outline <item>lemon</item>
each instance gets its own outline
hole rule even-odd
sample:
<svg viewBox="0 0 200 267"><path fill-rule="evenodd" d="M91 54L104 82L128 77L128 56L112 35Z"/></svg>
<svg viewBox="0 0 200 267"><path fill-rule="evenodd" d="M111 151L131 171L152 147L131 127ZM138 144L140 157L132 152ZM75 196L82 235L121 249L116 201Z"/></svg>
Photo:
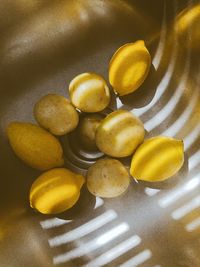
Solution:
<svg viewBox="0 0 200 267"><path fill-rule="evenodd" d="M68 99L67 100L64 96L53 94L49 94L44 96L35 104L34 111L34 115L38 123L44 128L48 130L53 134L58 136L66 134L72 131L77 127L79 119L78 113L74 107L71 104Z"/></svg>
<svg viewBox="0 0 200 267"><path fill-rule="evenodd" d="M151 57L145 45L144 41L140 40L133 43L129 43L124 45L117 50L111 59L109 67L109 81L113 88L115 92L121 96L126 95L133 92L140 87L146 78L150 68L151 64Z"/></svg>
<svg viewBox="0 0 200 267"><path fill-rule="evenodd" d="M84 112L97 112L101 111L107 107L110 101L110 92L105 80L100 76L94 73L84 73L77 75L70 83L69 88L70 98L73 105L80 110Z"/></svg>
<svg viewBox="0 0 200 267"><path fill-rule="evenodd" d="M152 182L165 180L176 174L182 166L184 161L184 148L183 141L172 138L161 136L148 139L138 148L133 156L131 164L130 172L133 177L138 180L142 180Z"/></svg>
<svg viewBox="0 0 200 267"><path fill-rule="evenodd" d="M75 205L79 198L80 194L80 190L85 181L84 177L64 168L55 168L44 173L37 178L31 186L29 198L31 207L44 214L53 214L60 213L70 208Z"/></svg>
<svg viewBox="0 0 200 267"><path fill-rule="evenodd" d="M7 133L10 144L13 150L18 157L27 164L32 167L39 170L47 170L56 167L62 166L64 163L63 155L63 151L58 139L48 132L40 127L36 125L29 123L17 122L13 122L9 124L7 129Z"/></svg>
<svg viewBox="0 0 200 267"><path fill-rule="evenodd" d="M102 152L113 157L123 157L130 156L134 152L138 145L142 143L144 138L145 132L143 124L139 119L130 112L126 110L118 110L111 113L105 118L101 122L99 126L96 131L96 135L95 138L97 146Z"/></svg>

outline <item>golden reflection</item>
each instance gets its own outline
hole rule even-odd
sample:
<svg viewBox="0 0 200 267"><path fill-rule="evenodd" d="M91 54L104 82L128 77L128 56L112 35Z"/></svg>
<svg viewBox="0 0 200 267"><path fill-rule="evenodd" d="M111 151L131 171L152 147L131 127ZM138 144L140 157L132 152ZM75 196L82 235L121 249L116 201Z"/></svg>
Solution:
<svg viewBox="0 0 200 267"><path fill-rule="evenodd" d="M189 40L190 44L190 48L193 50L200 50L200 33L199 29L200 23L200 4L196 4L196 5L187 8L180 13L177 18L175 26L175 30L177 31L178 35L182 40L181 44L187 43Z"/></svg>
<svg viewBox="0 0 200 267"><path fill-rule="evenodd" d="M14 2L17 2L15 3L16 7L22 10L27 11L33 11L38 8L43 4L44 4L43 1L30 0L26 1L28 0L19 0Z"/></svg>
<svg viewBox="0 0 200 267"><path fill-rule="evenodd" d="M145 32L144 33L152 31L154 22L150 21L147 25L146 21L139 11L133 6L118 0L114 1L93 1L83 0L59 1L53 5L45 8L39 8L35 9L37 6L34 1L29 1L21 0L19 5L23 6L31 11L35 11L29 17L25 25L23 21L11 29L9 37L4 44L4 56L3 61L6 63L26 57L30 57L30 53L41 53L45 54L54 52L56 47L64 44L66 48L72 44L83 37L87 36L87 34L94 33L94 31L90 31L96 29L97 32L106 30L112 26L111 36L115 32L119 25L119 22L127 18L127 25L122 24L125 30L129 23L134 23L136 32L140 24L140 31ZM93 37L96 38L96 32Z"/></svg>
<svg viewBox="0 0 200 267"><path fill-rule="evenodd" d="M180 140L170 138L162 136L146 139L145 141L137 150L133 156L131 166L130 172L132 176L138 180L142 180L152 182L165 180L165 179L169 178L178 172L178 171L182 166L184 161L183 146L183 142Z"/></svg>
<svg viewBox="0 0 200 267"><path fill-rule="evenodd" d="M20 207L7 211L7 213L2 215L0 218L0 242L4 240L7 236L7 235L11 235L10 234L13 229L12 226L13 222L18 221L23 217L26 212L26 209L21 207Z"/></svg>

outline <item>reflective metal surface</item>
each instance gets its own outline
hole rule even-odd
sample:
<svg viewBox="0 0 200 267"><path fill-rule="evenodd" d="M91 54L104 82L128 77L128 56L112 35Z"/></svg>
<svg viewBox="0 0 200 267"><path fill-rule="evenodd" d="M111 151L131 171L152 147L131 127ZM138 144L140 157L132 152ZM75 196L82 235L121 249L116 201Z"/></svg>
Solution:
<svg viewBox="0 0 200 267"><path fill-rule="evenodd" d="M0 228L0 266L29 267L48 266L115 266L132 267L136 266L153 267L200 267L200 261L200 174L200 98L199 94L200 82L200 36L199 32L200 18L200 1L169 1L155 0L151 1L89 0L59 0L51 1L29 0L1 0L0 11L0 34L1 38L0 51L1 56L0 67L0 125L1 129L0 142L1 197ZM152 56L152 65L150 75L140 89L128 97L113 100L109 109L124 108L130 110L141 118L147 131L147 137L161 134L184 139L186 159L184 167L177 176L164 183L158 184L137 183L133 181L127 193L119 198L107 200L96 199L84 189L78 205L71 210L58 216L43 216L30 209L28 203L28 196L30 185L40 172L32 170L15 157L8 144L5 131L6 125L12 120L34 121L32 111L34 103L43 95L54 91L67 96L67 87L73 76L86 71L96 72L108 78L108 63L113 53L120 45L143 38ZM66 165L81 172L101 155L78 150L73 146L75 137L71 135L69 145L63 137L63 143L66 147Z"/></svg>

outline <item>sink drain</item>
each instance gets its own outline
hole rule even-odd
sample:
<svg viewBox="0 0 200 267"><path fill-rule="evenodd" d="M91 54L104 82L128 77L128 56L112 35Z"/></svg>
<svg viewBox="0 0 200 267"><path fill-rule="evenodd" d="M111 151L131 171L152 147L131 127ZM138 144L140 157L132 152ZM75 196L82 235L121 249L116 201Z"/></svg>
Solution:
<svg viewBox="0 0 200 267"><path fill-rule="evenodd" d="M80 172L84 172L93 164L99 159L103 157L104 154L100 151L98 149L94 150L87 148L81 141L79 127L73 131L73 132L60 138L61 143L63 148L65 160L66 165L68 165L73 169ZM114 110L108 108L106 109L100 113L97 113L103 118ZM80 123L86 115L86 114L82 113L84 114L80 114Z"/></svg>

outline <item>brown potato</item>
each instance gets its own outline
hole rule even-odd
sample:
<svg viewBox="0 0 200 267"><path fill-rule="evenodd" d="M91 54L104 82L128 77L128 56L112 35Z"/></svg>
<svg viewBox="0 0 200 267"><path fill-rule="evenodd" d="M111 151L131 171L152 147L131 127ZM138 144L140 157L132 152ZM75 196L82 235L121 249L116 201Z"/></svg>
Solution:
<svg viewBox="0 0 200 267"><path fill-rule="evenodd" d="M50 131L52 134L60 136L68 133L75 129L77 127L79 120L78 112L76 110L70 103L69 100L64 97L60 95L52 94L48 94L41 98L35 105L34 110L34 114L35 118L40 125L41 126L46 129Z"/></svg>
<svg viewBox="0 0 200 267"><path fill-rule="evenodd" d="M142 122L135 116L130 112L126 110L118 110L111 113L105 118L103 119L96 132L96 138L95 136L97 146L102 152L113 157L123 157L130 156L141 143L143 142L145 133L144 127Z"/></svg>
<svg viewBox="0 0 200 267"><path fill-rule="evenodd" d="M88 189L93 195L98 196L104 198L111 198L116 197L124 193L127 189L129 185L130 181L129 173L128 172L124 165L119 161L115 159L112 159L107 158L103 159L100 159L96 161L96 163L91 166L88 171L87 176L87 187Z"/></svg>
<svg viewBox="0 0 200 267"><path fill-rule="evenodd" d="M96 142L95 141L95 137L96 131L103 117L101 115L97 114L89 114L91 115L87 115L80 121L79 128L79 134L81 143L86 149L93 150L97 150Z"/></svg>
<svg viewBox="0 0 200 267"><path fill-rule="evenodd" d="M70 83L69 88L70 98L73 105L78 109L84 112L92 113L101 111L107 107L110 101L110 91L106 83L106 82L101 76L94 73L84 73L77 75Z"/></svg>

